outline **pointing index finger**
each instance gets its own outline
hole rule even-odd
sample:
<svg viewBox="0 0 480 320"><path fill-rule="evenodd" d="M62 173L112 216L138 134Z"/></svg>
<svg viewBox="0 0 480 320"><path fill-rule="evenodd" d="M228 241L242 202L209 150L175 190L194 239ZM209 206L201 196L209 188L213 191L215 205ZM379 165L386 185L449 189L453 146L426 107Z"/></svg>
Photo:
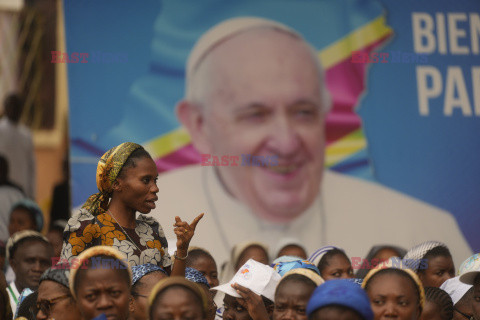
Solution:
<svg viewBox="0 0 480 320"><path fill-rule="evenodd" d="M205 213L202 213L194 219L190 225L190 228L191 226L194 230L195 229L199 221L203 218L204 214Z"/></svg>

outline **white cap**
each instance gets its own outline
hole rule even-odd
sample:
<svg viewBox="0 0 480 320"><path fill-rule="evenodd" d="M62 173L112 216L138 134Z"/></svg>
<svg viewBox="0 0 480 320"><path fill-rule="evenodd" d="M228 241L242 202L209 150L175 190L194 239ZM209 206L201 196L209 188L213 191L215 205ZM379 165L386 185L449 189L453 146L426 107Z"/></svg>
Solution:
<svg viewBox="0 0 480 320"><path fill-rule="evenodd" d="M461 282L459 278L461 278L458 276L453 278L452 278L445 281L439 288L443 290L449 294L452 300L454 305L459 301L472 286L473 285L468 285Z"/></svg>
<svg viewBox="0 0 480 320"><path fill-rule="evenodd" d="M237 298L242 298L231 285L236 283L244 287L249 289L256 294L261 295L270 300L274 301L275 290L282 277L272 268L250 258L237 272L233 278L228 283L212 288L212 290L216 290Z"/></svg>
<svg viewBox="0 0 480 320"><path fill-rule="evenodd" d="M463 262L459 269L460 279L460 281L466 284L473 285L476 276L480 274L480 253L476 253L478 254L473 255Z"/></svg>

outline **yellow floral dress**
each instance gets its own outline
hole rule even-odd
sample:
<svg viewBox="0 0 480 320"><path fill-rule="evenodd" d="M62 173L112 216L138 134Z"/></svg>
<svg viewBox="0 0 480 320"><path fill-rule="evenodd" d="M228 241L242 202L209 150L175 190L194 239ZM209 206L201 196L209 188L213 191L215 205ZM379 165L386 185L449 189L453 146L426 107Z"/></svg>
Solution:
<svg viewBox="0 0 480 320"><path fill-rule="evenodd" d="M139 265L150 263L163 267L167 267L171 266L171 258L168 252L168 245L163 230L157 221L152 217L140 214L137 219L135 229L123 228L128 235L127 237L124 232L108 213L102 213L96 216L92 215L89 211L83 209L73 215L69 220L63 234L63 245L60 259L60 263L64 263L68 260L69 263L84 250L97 245L102 245L113 246L124 254L131 266ZM134 245L130 239L136 243Z"/></svg>

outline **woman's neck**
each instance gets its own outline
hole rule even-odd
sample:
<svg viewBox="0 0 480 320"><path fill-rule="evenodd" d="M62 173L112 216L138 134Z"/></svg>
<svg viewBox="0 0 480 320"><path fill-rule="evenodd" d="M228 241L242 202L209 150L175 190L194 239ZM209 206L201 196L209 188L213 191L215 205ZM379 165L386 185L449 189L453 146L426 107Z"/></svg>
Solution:
<svg viewBox="0 0 480 320"><path fill-rule="evenodd" d="M120 205L116 202L112 201L109 206L108 211L107 211L119 225L125 228L130 228L134 229L136 225L135 220L135 211L132 211L132 210Z"/></svg>

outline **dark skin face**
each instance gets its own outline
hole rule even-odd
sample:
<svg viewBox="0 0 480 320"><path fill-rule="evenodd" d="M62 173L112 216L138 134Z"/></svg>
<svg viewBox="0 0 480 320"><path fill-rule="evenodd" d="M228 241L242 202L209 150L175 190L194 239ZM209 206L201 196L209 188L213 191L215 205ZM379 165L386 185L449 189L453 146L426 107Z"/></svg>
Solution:
<svg viewBox="0 0 480 320"><path fill-rule="evenodd" d="M104 313L109 320L124 320L128 319L130 310L130 284L122 270L97 268L98 269L79 270L82 272L81 278L76 289L77 301L77 305L82 315L82 319L87 320L92 319Z"/></svg>
<svg viewBox="0 0 480 320"><path fill-rule="evenodd" d="M303 259L307 259L307 255L305 251L302 247L295 245L288 245L283 248L280 251L278 255L278 257L285 256L292 256L299 257Z"/></svg>
<svg viewBox="0 0 480 320"><path fill-rule="evenodd" d="M354 274L353 271L352 266L349 260L340 254L336 254L328 259L326 267L321 271L321 275L324 280L339 279L343 279L354 278Z"/></svg>
<svg viewBox="0 0 480 320"><path fill-rule="evenodd" d="M473 315L475 319L480 319L480 275L477 275L474 282L473 296L473 300L471 305L472 307Z"/></svg>
<svg viewBox="0 0 480 320"><path fill-rule="evenodd" d="M243 307L236 298L231 296L227 294L226 293L223 301L224 303L224 308L223 319L228 320L251 320L251 318L246 307Z"/></svg>
<svg viewBox="0 0 480 320"><path fill-rule="evenodd" d="M363 320L355 311L349 310L340 310L335 308L331 308L325 307L327 308L322 308L313 313L310 317L310 320Z"/></svg>
<svg viewBox="0 0 480 320"><path fill-rule="evenodd" d="M443 320L442 317L441 311L438 305L432 302L427 300L421 315L420 320Z"/></svg>
<svg viewBox="0 0 480 320"><path fill-rule="evenodd" d="M50 313L46 314L39 310L36 316L38 320L54 319L77 320L81 319L80 313L73 298L70 294L69 289L56 282L48 280L41 281L38 292L37 304L43 300L53 301L50 307ZM64 298L61 297L67 295L69 296ZM62 299L55 299L60 298Z"/></svg>
<svg viewBox="0 0 480 320"><path fill-rule="evenodd" d="M306 309L309 299L315 288L315 286L306 284L306 283L298 281L290 281L286 280L286 284L281 284L277 290L275 296L275 306L273 314L273 320L307 320Z"/></svg>
<svg viewBox="0 0 480 320"><path fill-rule="evenodd" d="M453 316L453 320L464 320L471 317L473 313L473 287L468 290L460 300L455 304L454 309ZM464 315L460 314L463 313Z"/></svg>
<svg viewBox="0 0 480 320"><path fill-rule="evenodd" d="M192 264L191 267L199 271L204 275L208 282L210 287L211 288L215 287L219 285L218 274L217 267L215 261L209 257L204 255L200 255Z"/></svg>
<svg viewBox="0 0 480 320"><path fill-rule="evenodd" d="M53 249L50 245L42 241L28 241L22 243L16 250L13 257L10 260L10 264L16 276L15 284L19 292L26 288L34 290L38 288L40 278L44 271L46 271L51 265L51 259L53 255Z"/></svg>
<svg viewBox="0 0 480 320"><path fill-rule="evenodd" d="M455 276L455 270L453 261L451 257L441 256L437 256L428 260L428 268L425 270L419 270L418 275L424 287L439 287L447 280Z"/></svg>
<svg viewBox="0 0 480 320"><path fill-rule="evenodd" d="M35 221L32 220L28 210L20 207L15 209L11 214L8 228L10 236L19 231L28 230L36 230L37 227Z"/></svg>
<svg viewBox="0 0 480 320"><path fill-rule="evenodd" d="M374 315L374 320L387 320L393 318L400 320L412 320L419 319L420 313L419 299L413 281L403 276L395 274L377 274L369 281L367 293L369 297Z"/></svg>
<svg viewBox="0 0 480 320"><path fill-rule="evenodd" d="M155 203L158 199L157 194L159 190L156 183L158 176L158 172L155 163L151 158L144 157L142 158L135 159L136 166L123 169L121 177L118 177L113 186L114 192L112 196L112 202L115 201L117 203L111 205L112 213L120 215L124 211L135 213L136 211L146 214L155 208ZM122 208L118 208L119 204ZM116 206L113 209L112 205Z"/></svg>
<svg viewBox="0 0 480 320"><path fill-rule="evenodd" d="M236 266L236 271L244 264L250 259L252 259L259 262L264 264L268 264L268 257L264 249L258 246L250 246L242 252Z"/></svg>
<svg viewBox="0 0 480 320"><path fill-rule="evenodd" d="M173 287L162 292L161 296L156 299L151 314L151 320L199 320L203 319L201 302L198 299L193 292L185 288L177 287Z"/></svg>
<svg viewBox="0 0 480 320"><path fill-rule="evenodd" d="M136 320L147 319L148 317L148 297L153 287L162 279L168 276L162 272L153 272L146 275L140 279L140 285L137 290L139 296L134 296L133 303L131 318Z"/></svg>

